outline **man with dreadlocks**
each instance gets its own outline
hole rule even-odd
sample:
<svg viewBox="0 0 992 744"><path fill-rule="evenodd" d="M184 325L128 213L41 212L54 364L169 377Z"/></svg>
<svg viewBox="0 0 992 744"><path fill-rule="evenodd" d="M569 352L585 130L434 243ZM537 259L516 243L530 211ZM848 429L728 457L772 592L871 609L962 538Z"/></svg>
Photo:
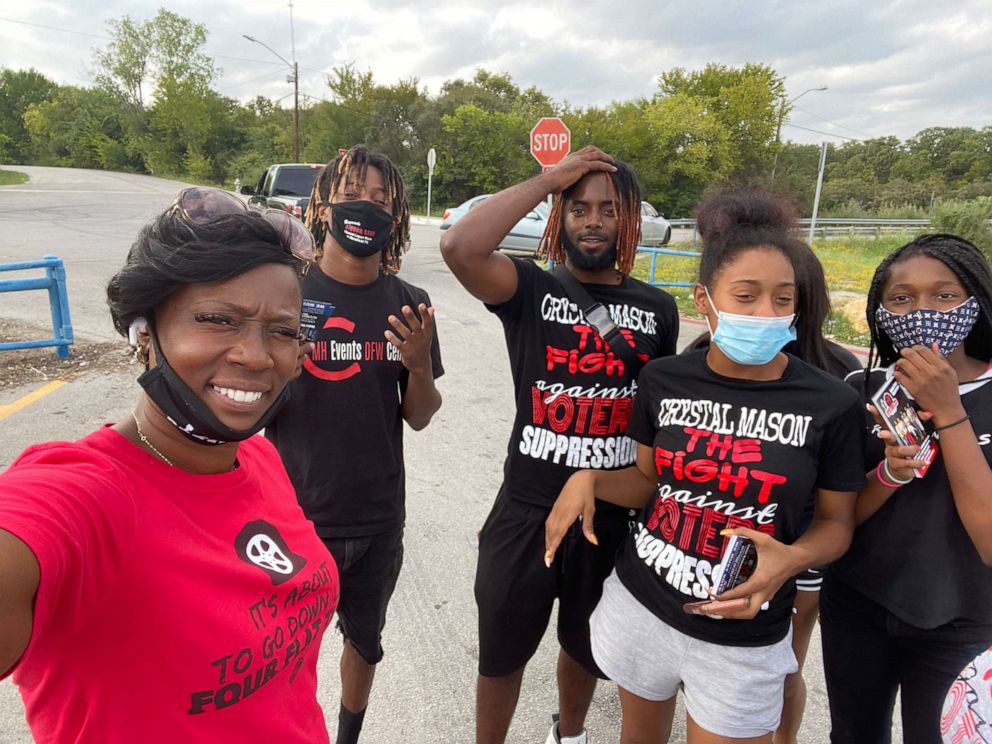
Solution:
<svg viewBox="0 0 992 744"><path fill-rule="evenodd" d="M443 372L428 293L396 277L409 237L409 207L402 178L391 160L358 144L326 165L315 183L305 219L317 242L317 258L303 280L303 328L311 331L314 348L297 380L291 383L291 399L265 431L275 443L295 487L300 504L335 559L340 575L339 627L344 636L341 670L342 691L336 744L357 743L376 668L383 655L381 636L387 609L402 564L405 489L402 441L404 419L414 430L425 428L442 403L434 382Z"/></svg>
<svg viewBox="0 0 992 744"><path fill-rule="evenodd" d="M548 744L587 742L584 723L600 671L591 657L588 619L601 595L603 582L612 569L615 550L629 530L630 511L604 503L597 504L596 525L599 546L588 544L577 529L547 568L540 560L545 544L545 520L566 479L579 468L619 469L634 462L636 447L625 435L639 366L649 359L674 353L678 334L677 306L669 295L629 276L640 237L640 189L629 167L591 146L572 154L548 172L487 198L447 231L441 242L442 256L461 283L499 317L504 326L516 397L516 413L500 493L481 532L475 592L479 611L480 652L476 729L478 744L504 742L517 702L525 666L535 652L547 627L555 598L559 600L558 637L561 648L557 665L560 717L553 723ZM551 193L557 194L543 242L548 257L565 268L609 315L620 333L608 331L603 339L561 280L528 260L510 259L496 248L513 225ZM618 353L616 343L628 344L636 353Z"/></svg>

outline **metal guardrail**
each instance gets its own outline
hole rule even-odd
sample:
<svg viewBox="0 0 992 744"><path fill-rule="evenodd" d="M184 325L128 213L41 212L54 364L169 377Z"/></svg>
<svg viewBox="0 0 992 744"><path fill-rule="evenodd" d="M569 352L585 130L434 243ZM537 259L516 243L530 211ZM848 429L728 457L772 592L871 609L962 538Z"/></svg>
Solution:
<svg viewBox="0 0 992 744"><path fill-rule="evenodd" d="M840 235L872 235L877 238L884 234L912 233L924 230L931 224L929 219L891 219L869 218L817 218L815 233L822 238ZM672 219L668 221L673 228L692 229L692 244L697 243L699 238L695 219ZM798 227L809 229L811 222L810 218L798 219Z"/></svg>
<svg viewBox="0 0 992 744"><path fill-rule="evenodd" d="M53 338L43 340L10 342L0 343L0 351L55 346L57 355L61 358L66 358L70 355L69 346L75 342L70 316L64 265L59 256L47 255L41 260L0 264L0 272L44 268L46 277L10 279L0 280L0 292L26 291L44 289L48 291L53 331Z"/></svg>

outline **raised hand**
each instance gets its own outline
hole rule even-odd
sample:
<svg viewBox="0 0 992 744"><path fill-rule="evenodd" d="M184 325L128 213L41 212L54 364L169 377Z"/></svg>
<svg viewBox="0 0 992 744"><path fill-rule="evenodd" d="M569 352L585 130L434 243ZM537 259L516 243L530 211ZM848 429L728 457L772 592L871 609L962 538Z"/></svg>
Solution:
<svg viewBox="0 0 992 744"><path fill-rule="evenodd" d="M384 334L387 341L400 351L402 363L410 373L430 373L432 364L430 354L434 330L434 308L420 302L416 313L408 304L401 308L402 320L393 314L388 317L388 321L394 330L386 330Z"/></svg>

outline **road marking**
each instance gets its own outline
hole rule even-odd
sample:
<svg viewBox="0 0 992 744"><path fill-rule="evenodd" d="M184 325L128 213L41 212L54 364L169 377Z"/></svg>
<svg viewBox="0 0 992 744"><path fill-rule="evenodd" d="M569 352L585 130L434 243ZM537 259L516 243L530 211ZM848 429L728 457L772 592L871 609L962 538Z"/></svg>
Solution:
<svg viewBox="0 0 992 744"><path fill-rule="evenodd" d="M95 194L148 194L148 191L128 190L105 190L97 191L90 189L84 190L62 189L22 189L5 187L0 189L0 193L30 193L34 194L53 193Z"/></svg>
<svg viewBox="0 0 992 744"><path fill-rule="evenodd" d="M4 404L0 405L0 421L10 416L58 389L67 383L61 380L53 380L40 388L26 395L10 404Z"/></svg>

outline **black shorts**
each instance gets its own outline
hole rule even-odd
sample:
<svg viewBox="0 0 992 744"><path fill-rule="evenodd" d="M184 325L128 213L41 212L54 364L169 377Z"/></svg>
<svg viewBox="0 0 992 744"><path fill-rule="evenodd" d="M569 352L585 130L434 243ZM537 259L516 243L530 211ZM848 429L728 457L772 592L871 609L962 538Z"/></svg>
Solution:
<svg viewBox="0 0 992 744"><path fill-rule="evenodd" d="M536 652L548 624L555 598L559 600L557 636L561 647L590 673L606 678L594 662L590 646L589 618L601 598L603 582L613 569L616 551L628 535L636 512L598 501L593 527L600 546L589 544L576 523L559 546L552 568L544 566L545 521L551 509L512 499L502 489L480 533L479 556L475 585L475 595L479 613L479 673L484 676L503 676L522 668Z"/></svg>
<svg viewBox="0 0 992 744"><path fill-rule="evenodd" d="M338 626L344 637L368 664L377 664L384 655L380 637L385 624L387 606L394 591L403 560L403 527L391 531L368 536L323 539L336 562L340 579L340 597L338 609Z"/></svg>

